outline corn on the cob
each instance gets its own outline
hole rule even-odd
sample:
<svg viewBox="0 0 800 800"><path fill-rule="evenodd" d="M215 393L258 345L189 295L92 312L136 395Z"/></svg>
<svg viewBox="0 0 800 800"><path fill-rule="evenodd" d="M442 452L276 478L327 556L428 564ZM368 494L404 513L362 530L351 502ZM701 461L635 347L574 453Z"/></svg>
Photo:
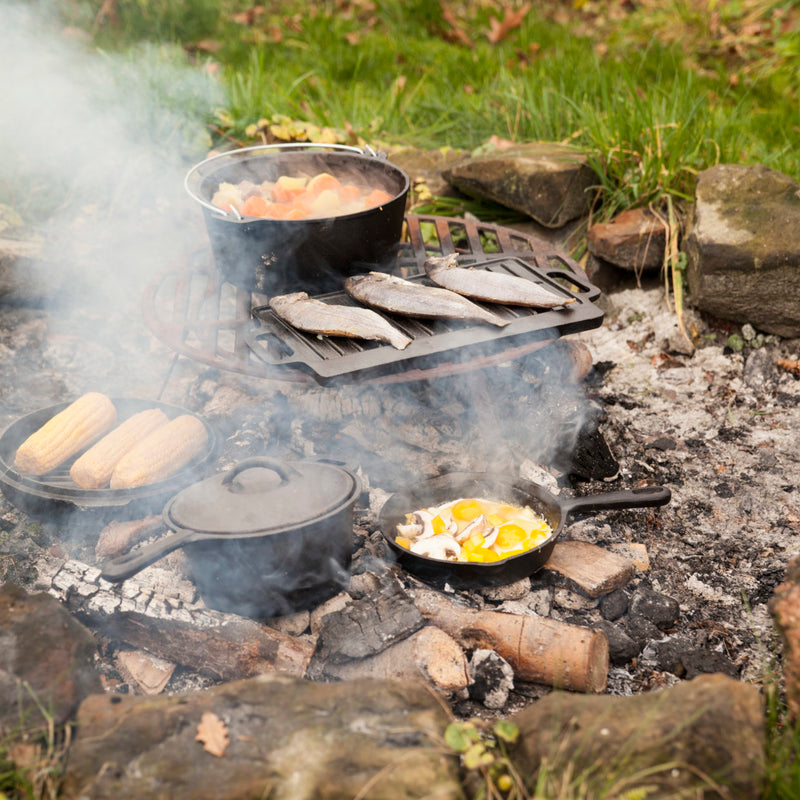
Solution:
<svg viewBox="0 0 800 800"><path fill-rule="evenodd" d="M208 441L208 434L204 424L196 417L187 414L179 416L157 429L126 453L116 465L110 479L110 489L131 488L148 484L167 478L187 464L204 449Z"/></svg>
<svg viewBox="0 0 800 800"><path fill-rule="evenodd" d="M151 408L135 414L120 424L91 447L76 460L70 470L71 479L82 489L97 489L107 486L116 465L125 454L152 432L168 422L167 416L161 409Z"/></svg>
<svg viewBox="0 0 800 800"><path fill-rule="evenodd" d="M93 442L113 427L117 419L117 410L108 396L97 392L88 392L54 416L25 440L18 448L15 458L15 465L21 472L36 475L44 475Z"/></svg>

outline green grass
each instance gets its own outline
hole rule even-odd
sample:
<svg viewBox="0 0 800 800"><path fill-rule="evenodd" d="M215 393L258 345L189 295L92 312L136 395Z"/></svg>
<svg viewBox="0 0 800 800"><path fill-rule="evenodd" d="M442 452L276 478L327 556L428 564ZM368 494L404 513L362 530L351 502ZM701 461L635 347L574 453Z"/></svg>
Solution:
<svg viewBox="0 0 800 800"><path fill-rule="evenodd" d="M424 147L478 148L494 135L517 141L542 140L570 142L587 154L599 175L596 214L607 219L622 208L662 203L668 194L679 207L691 200L696 173L718 162L761 163L800 180L800 154L795 146L800 129L800 41L797 5L788 1L642 0L633 13L609 15L598 2L543 3L527 13L495 44L488 38L497 3L450 1L451 17L430 0L329 1L310 5L292 0L254 5L243 0L71 0L60 5L61 20L87 31L94 47L116 69L119 91L125 91L127 77L135 73L140 95L155 100L149 112L143 103L136 120L146 125L153 141L173 143L188 162L201 158L210 146L254 144L253 127L259 120L289 118L332 128L375 145L409 144ZM191 66L178 81L170 60L176 52Z"/></svg>

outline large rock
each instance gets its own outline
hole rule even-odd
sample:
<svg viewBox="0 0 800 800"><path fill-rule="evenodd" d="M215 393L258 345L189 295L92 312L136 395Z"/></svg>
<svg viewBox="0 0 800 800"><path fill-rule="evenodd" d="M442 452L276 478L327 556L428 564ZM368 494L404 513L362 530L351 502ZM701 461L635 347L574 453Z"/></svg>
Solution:
<svg viewBox="0 0 800 800"><path fill-rule="evenodd" d="M685 244L688 260L688 281L690 301L699 309L722 319L751 324L759 330L789 338L800 337L800 185L787 176L761 166L719 165L699 173L694 210Z"/></svg>
<svg viewBox="0 0 800 800"><path fill-rule="evenodd" d="M623 211L609 222L597 223L589 228L587 235L587 247L591 254L617 267L639 274L646 271L659 271L664 264L666 241L666 226L648 209L639 208Z"/></svg>
<svg viewBox="0 0 800 800"><path fill-rule="evenodd" d="M758 688L721 675L708 675L659 691L632 697L578 695L556 692L523 710L511 719L520 729L521 737L511 757L522 774L532 779L544 759L555 781L569 773L574 778L584 774L591 787L593 779L606 789L614 785L632 794L638 789L651 800L680 797L715 798L750 800L761 796L765 772L764 756L765 736L764 712Z"/></svg>
<svg viewBox="0 0 800 800"><path fill-rule="evenodd" d="M52 597L43 593L29 594L15 584L7 583L0 586L0 734L19 730L30 731L46 729L51 719L57 725L61 725L71 717L85 697L101 688L99 676L94 667L96 648L92 634L78 622Z"/></svg>
<svg viewBox="0 0 800 800"><path fill-rule="evenodd" d="M787 568L784 582L777 586L769 603L769 608L784 642L783 669L787 701L790 714L796 720L800 720L800 557L792 560Z"/></svg>
<svg viewBox="0 0 800 800"><path fill-rule="evenodd" d="M528 215L547 228L558 228L587 213L592 201L591 188L597 183L597 176L589 166L585 156L568 147L553 143L537 142L489 152L458 162L444 171L444 177L454 186L468 196L493 201Z"/></svg>
<svg viewBox="0 0 800 800"><path fill-rule="evenodd" d="M105 798L118 800L161 797L173 800L225 800L268 797L272 800L352 800L355 796L370 800L462 800L458 759L444 755L441 740L450 718L435 696L418 682L361 681L350 683L321 684L276 674L268 674L188 695L160 698L100 695L90 697L79 707L77 730L65 776L65 797L86 800ZM217 746L215 755L197 735ZM211 714L210 723L203 721L203 714Z"/></svg>

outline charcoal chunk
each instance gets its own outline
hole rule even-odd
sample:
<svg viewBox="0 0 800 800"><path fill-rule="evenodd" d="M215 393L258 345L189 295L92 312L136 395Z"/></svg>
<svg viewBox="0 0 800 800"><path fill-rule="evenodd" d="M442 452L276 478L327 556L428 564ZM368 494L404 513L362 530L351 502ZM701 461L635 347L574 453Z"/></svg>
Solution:
<svg viewBox="0 0 800 800"><path fill-rule="evenodd" d="M630 608L632 615L639 615L649 620L661 630L667 630L673 627L678 622L680 612L678 602L672 598L644 587L640 587L636 590L631 599Z"/></svg>
<svg viewBox="0 0 800 800"><path fill-rule="evenodd" d="M621 618L628 611L629 602L627 594L621 589L617 589L601 598L600 609L600 613L605 620L614 621Z"/></svg>

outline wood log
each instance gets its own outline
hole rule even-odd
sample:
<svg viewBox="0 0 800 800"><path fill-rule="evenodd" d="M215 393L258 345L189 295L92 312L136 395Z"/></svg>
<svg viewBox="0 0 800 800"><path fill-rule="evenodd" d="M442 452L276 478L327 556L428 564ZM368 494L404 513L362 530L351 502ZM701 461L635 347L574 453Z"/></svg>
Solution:
<svg viewBox="0 0 800 800"><path fill-rule="evenodd" d="M634 562L629 559L588 542L573 540L565 540L557 543L543 569L556 572L575 583L591 598L596 599L627 584L635 573Z"/></svg>
<svg viewBox="0 0 800 800"><path fill-rule="evenodd" d="M413 592L413 599L421 614L432 623L446 632L467 649L490 649L495 651L511 665L518 680L581 692L602 692L606 686L609 663L609 651L607 639L602 632L541 617L472 609L457 605L437 591L420 589Z"/></svg>
<svg viewBox="0 0 800 800"><path fill-rule="evenodd" d="M452 637L437 627L426 626L407 638L371 657L343 663L326 663L322 671L325 677L343 680L352 680L365 678L407 681L425 681L444 693L461 693L470 683L468 664L464 652Z"/></svg>
<svg viewBox="0 0 800 800"><path fill-rule="evenodd" d="M220 680L229 681L275 671L302 678L314 652L314 643L288 636L252 620L231 615L220 625L200 628L188 623L165 619L154 619L133 612L111 615L97 627L100 633L112 640L126 643Z"/></svg>
<svg viewBox="0 0 800 800"><path fill-rule="evenodd" d="M314 642L293 637L251 619L186 604L178 597L161 595L131 579L119 584L113 584L101 578L99 569L73 559L65 560L42 558L36 564L38 577L35 588L44 590L61 600L68 610L93 631L115 642L123 643L218 679L228 681L276 671L303 678L314 651Z"/></svg>

